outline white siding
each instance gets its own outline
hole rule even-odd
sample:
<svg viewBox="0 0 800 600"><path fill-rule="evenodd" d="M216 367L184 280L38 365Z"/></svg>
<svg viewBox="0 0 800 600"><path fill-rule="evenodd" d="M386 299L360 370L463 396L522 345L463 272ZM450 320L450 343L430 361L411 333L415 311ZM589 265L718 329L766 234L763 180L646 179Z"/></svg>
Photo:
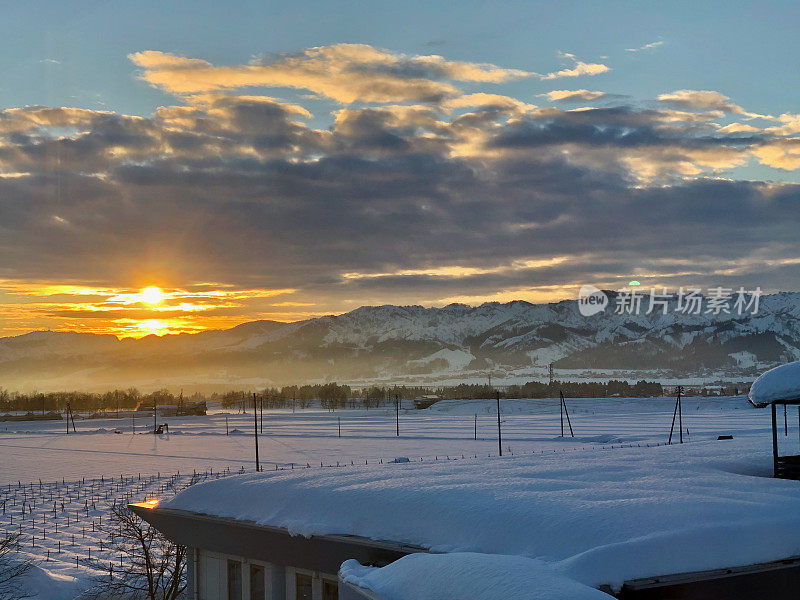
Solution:
<svg viewBox="0 0 800 600"><path fill-rule="evenodd" d="M284 582L286 577L282 566L260 561L249 560L243 557L221 554L198 549L197 571L196 576L198 595L198 600L250 600L250 589L249 566L254 563L265 567L265 576L266 600L284 600L288 598L294 599L294 583L292 579L291 596ZM242 599L227 598L227 570L228 560L237 560L242 563ZM315 598L322 595L315 590Z"/></svg>

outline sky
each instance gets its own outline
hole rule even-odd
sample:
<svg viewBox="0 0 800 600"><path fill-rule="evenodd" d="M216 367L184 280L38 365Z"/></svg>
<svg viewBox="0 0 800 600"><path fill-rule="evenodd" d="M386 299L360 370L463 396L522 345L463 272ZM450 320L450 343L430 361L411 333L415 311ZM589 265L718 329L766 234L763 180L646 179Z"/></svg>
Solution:
<svg viewBox="0 0 800 600"><path fill-rule="evenodd" d="M0 24L0 337L46 328L138 337L228 327L258 319L294 321L375 304L442 304L519 300L541 302L575 298L583 283L616 290L634 278L648 287L747 288L770 292L800 290L800 38L800 6L795 2L530 2L480 3L164 2L0 2L4 17Z"/></svg>

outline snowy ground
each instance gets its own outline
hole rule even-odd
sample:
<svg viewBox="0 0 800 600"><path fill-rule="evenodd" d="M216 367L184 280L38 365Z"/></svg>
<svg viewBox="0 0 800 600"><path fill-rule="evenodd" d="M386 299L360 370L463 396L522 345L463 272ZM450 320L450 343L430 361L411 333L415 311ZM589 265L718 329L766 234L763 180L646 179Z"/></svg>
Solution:
<svg viewBox="0 0 800 600"><path fill-rule="evenodd" d="M142 418L135 420L137 435L132 435L131 419L76 420L78 434L65 434L65 422L0 423L0 449L6 458L0 466L0 484L88 477L214 469L253 469L253 414L216 414L205 417L166 418L171 433L160 437L142 433L153 421ZM401 410L399 438L395 436L395 415L392 409L323 411L318 409L265 411L259 442L261 459L268 467L358 461L380 461L400 456L427 457L497 453L497 427L494 401L443 401L424 411ZM504 449L515 453L626 443L666 443L675 401L670 398L653 399L567 399L575 437L570 439L568 424L564 423L567 439L561 439L558 399L501 400ZM769 411L752 409L744 397L730 398L688 398L683 401L684 438L688 440L711 439L718 435L769 430ZM473 439L476 414L478 440Z"/></svg>
<svg viewBox="0 0 800 600"><path fill-rule="evenodd" d="M217 477L221 473L253 470L253 415L215 413L204 417L167 418L171 434L155 436L143 432L153 421L137 418L135 436L130 419L76 420L77 433L65 434L65 422L0 423L0 447L5 459L0 466L0 501L5 502L0 526L7 531L23 529L23 550L39 560L39 568L32 576L31 589L44 598L69 598L92 577L103 573L116 558L109 553L107 535L100 531L110 503L136 501L152 496L167 498L190 483L194 471L199 478ZM497 454L497 423L494 401L441 402L424 411L400 410L400 438L395 435L394 409L325 411L321 409L264 411L263 432L259 435L260 457L265 469L319 468L384 463L400 455L425 462ZM504 454L570 452L580 461L588 453L615 453L622 447L645 447L667 442L675 399L567 399L575 438L564 421L566 437L560 437L559 400L501 400L501 412ZM753 409L744 397L705 399L683 399L683 441L694 442L714 440L722 433L769 443L770 411ZM797 414L789 418L791 430L784 443L797 445ZM749 467L755 474L768 475L768 461L758 460ZM673 441L679 438L677 423Z"/></svg>

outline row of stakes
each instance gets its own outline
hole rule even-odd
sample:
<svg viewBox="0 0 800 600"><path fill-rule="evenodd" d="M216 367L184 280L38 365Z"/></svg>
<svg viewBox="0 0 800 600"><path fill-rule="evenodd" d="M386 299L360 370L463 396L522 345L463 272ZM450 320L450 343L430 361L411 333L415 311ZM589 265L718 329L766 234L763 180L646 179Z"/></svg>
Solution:
<svg viewBox="0 0 800 600"><path fill-rule="evenodd" d="M84 507L75 512L75 522L79 521L82 513L88 518L90 510L96 511L98 500L112 501L108 506L116 506L117 502L127 503L158 481L158 492L161 496L168 491L175 493L198 482L229 475L233 472L229 469L215 472L211 470L199 473L195 470L187 482L180 482L180 472L169 476L163 483L161 473L147 477L119 475L119 479L108 479L103 476L90 480L88 486L85 478L76 482L68 482L64 479L60 482L45 483L41 481L24 485L19 480L17 485L9 484L0 489L2 514L8 516L12 525L14 514L8 509L20 503L20 515L32 532L28 539L32 550L37 548L37 541L47 540L48 531L45 527L37 531L36 515L32 513L36 505L36 492L49 493L54 507L40 516L42 525L47 522L46 514L52 512L53 528L50 535L58 534L59 516L63 515L65 526L70 527L70 514L63 502L58 505L54 499L54 492L62 493L67 490L68 503L74 500L84 499ZM76 567L84 566L98 570L106 569L92 556L92 546L88 545L85 555L75 554ZM114 544L121 531L104 531L110 537L110 543L98 540L99 555ZM135 490L127 490L121 497L112 497L110 489L94 489L110 485L114 491L120 491L125 484L130 484L135 481ZM47 548L45 552L45 561L51 561L53 552L59 555L63 554L62 540L58 539L55 550ZM97 520L91 520L91 533L102 532L102 514L97 514ZM22 522L17 521L20 538L20 549L24 549L25 536ZM83 540L89 532L86 525L81 525L81 535ZM70 533L71 547L76 547L76 533ZM113 578L113 563L109 563L109 573ZM119 555L120 565L124 564L123 556ZM10 531L6 529L4 534L9 535Z"/></svg>

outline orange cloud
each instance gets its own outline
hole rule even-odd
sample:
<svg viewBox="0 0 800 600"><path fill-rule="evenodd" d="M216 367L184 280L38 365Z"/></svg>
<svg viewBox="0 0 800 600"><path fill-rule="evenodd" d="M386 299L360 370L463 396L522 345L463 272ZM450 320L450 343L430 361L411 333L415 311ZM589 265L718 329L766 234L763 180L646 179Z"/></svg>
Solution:
<svg viewBox="0 0 800 600"><path fill-rule="evenodd" d="M338 44L311 48L292 54L284 54L272 61L257 60L244 65L216 66L207 61L156 51L130 53L129 58L143 70L141 78L151 84L177 94L193 94L248 87L288 87L308 90L343 103L364 102L395 102L417 100L435 100L458 94L458 90L448 81L497 83L531 75L525 71L502 68L492 64L449 61L438 55L408 56L362 44Z"/></svg>
<svg viewBox="0 0 800 600"><path fill-rule="evenodd" d="M788 139L776 139L752 149L752 153L757 157L762 164L775 168L782 169L788 171L800 169L800 138L790 138Z"/></svg>
<svg viewBox="0 0 800 600"><path fill-rule="evenodd" d="M590 101L602 98L606 96L606 92L594 91L583 89L577 90L555 90L548 92L545 94L550 101Z"/></svg>
<svg viewBox="0 0 800 600"><path fill-rule="evenodd" d="M549 80L566 77L575 77L585 75L592 76L611 71L607 65L599 63L587 63L580 60L574 55L569 53L561 53L561 57L574 61L574 67L564 69L542 76L542 79Z"/></svg>

